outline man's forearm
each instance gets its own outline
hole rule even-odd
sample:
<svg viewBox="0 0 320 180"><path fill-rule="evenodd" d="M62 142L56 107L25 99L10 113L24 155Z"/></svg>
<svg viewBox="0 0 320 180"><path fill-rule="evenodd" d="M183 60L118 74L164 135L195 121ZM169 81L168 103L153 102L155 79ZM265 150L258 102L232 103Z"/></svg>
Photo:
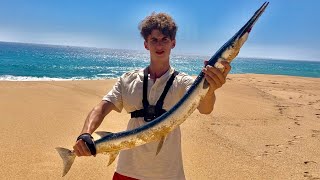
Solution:
<svg viewBox="0 0 320 180"><path fill-rule="evenodd" d="M104 118L105 117L101 115L103 114L98 111L100 110L97 110L93 109L88 115L85 121L85 123L82 130L81 134L85 133L89 133L92 134L100 125Z"/></svg>
<svg viewBox="0 0 320 180"><path fill-rule="evenodd" d="M103 101L94 108L93 109L88 115L85 121L81 134L84 133L89 133L91 134L99 127L103 120L105 116L111 112L111 110L115 109L115 107L112 103Z"/></svg>

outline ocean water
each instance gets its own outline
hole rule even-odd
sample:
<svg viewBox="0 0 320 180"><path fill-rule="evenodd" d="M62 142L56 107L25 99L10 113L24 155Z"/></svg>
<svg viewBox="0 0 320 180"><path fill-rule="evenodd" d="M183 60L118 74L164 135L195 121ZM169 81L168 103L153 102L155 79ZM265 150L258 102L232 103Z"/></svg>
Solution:
<svg viewBox="0 0 320 180"><path fill-rule="evenodd" d="M130 50L120 50L96 48L73 47L67 46L41 45L33 44L0 42L0 80L22 81L43 80L71 80L94 79L102 79L115 78L130 70L147 67L149 61L149 56L147 52L143 52ZM320 61L306 61L267 59L250 58L236 58L232 63L232 74L243 74L247 73L262 74L284 75L308 77L320 77ZM198 75L203 67L203 60L211 58L208 56L173 55L171 57L171 65L179 71L184 72L190 75Z"/></svg>

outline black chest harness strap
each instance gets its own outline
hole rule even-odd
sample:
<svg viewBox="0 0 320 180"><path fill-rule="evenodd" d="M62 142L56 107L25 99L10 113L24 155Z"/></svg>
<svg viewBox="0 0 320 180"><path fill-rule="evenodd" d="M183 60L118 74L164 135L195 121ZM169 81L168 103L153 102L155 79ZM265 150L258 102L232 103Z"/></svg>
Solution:
<svg viewBox="0 0 320 180"><path fill-rule="evenodd" d="M174 71L170 78L167 82L163 92L162 93L156 104L157 105L150 105L147 98L148 78L148 69L147 67L144 71L143 88L143 97L142 101L144 109L137 110L133 112L131 112L131 118L144 117L145 122L149 122L165 113L167 111L162 108L163 106L164 100L170 88L173 83L174 79L179 73L178 71Z"/></svg>

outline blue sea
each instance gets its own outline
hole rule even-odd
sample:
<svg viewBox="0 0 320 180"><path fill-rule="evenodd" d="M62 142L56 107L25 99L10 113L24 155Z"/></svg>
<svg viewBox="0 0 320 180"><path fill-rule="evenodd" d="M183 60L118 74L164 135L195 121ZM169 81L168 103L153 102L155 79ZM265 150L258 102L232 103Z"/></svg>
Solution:
<svg viewBox="0 0 320 180"><path fill-rule="evenodd" d="M123 50L96 48L61 46L18 43L0 42L0 80L20 81L47 80L75 80L98 79L104 79L115 78L130 70L147 67L149 61L149 57L148 52L129 50ZM320 78L320 61L308 61L286 60L271 59L249 58L236 58L232 63L232 74L243 74L247 73L262 74L284 75ZM190 75L198 75L203 65L203 60L211 58L208 56L180 55L173 54L171 57L171 65L179 71L184 72Z"/></svg>

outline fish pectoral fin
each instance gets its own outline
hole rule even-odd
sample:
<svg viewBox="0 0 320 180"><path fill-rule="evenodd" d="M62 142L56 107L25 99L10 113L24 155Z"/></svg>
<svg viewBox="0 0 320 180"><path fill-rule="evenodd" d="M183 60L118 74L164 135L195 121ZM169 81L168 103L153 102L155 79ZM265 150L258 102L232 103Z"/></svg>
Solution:
<svg viewBox="0 0 320 180"><path fill-rule="evenodd" d="M101 131L100 131L93 132L99 136L99 138L102 138L110 134L112 134L112 132Z"/></svg>
<svg viewBox="0 0 320 180"><path fill-rule="evenodd" d="M156 155L158 155L163 146L164 142L166 137L164 135L163 138L162 136L158 145Z"/></svg>
<svg viewBox="0 0 320 180"><path fill-rule="evenodd" d="M110 152L106 153L109 157L109 161L107 166L111 165L114 161L118 155L119 153L119 151L114 151L116 152Z"/></svg>

